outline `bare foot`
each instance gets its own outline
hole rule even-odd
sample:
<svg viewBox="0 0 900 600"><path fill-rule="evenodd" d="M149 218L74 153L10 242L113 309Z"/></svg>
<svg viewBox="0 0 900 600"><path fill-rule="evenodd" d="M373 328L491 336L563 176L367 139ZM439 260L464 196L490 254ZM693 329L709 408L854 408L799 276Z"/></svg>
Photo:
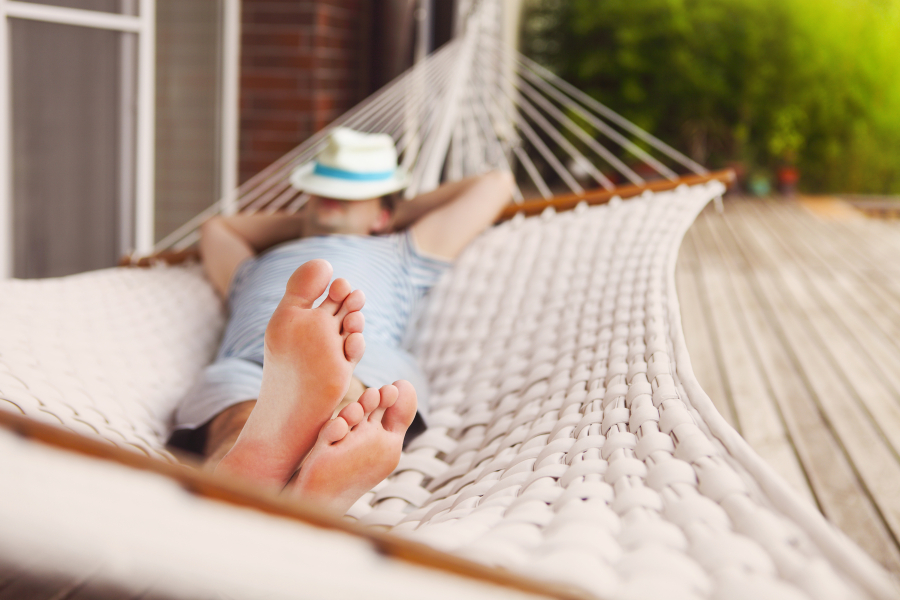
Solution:
<svg viewBox="0 0 900 600"><path fill-rule="evenodd" d="M361 291L352 291L346 280L338 279L333 282L327 297L319 307L312 309L313 302L324 293L333 271L328 261L314 260L301 265L290 278L283 298L272 316L266 329L262 386L258 400L234 445L217 466L216 471L240 475L279 490L283 488L313 446L321 429L330 418L347 391L354 368L363 354L365 345L362 333L365 319L360 311L366 301Z"/></svg>
<svg viewBox="0 0 900 600"><path fill-rule="evenodd" d="M323 427L313 448L302 465L295 479L285 488L285 492L305 501L316 503L343 515L364 494L390 474L398 464L405 433L416 413L416 392L409 382L401 380L378 390L369 387L358 401L345 407L338 416Z"/></svg>

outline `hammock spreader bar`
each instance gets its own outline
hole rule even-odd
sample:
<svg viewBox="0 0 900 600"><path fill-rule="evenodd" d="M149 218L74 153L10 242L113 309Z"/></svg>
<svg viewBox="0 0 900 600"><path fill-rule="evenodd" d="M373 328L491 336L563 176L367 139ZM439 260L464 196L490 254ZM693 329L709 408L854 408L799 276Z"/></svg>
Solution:
<svg viewBox="0 0 900 600"><path fill-rule="evenodd" d="M692 186L714 181L719 181L729 186L735 182L735 173L731 168L702 175L694 175L682 177L673 181L667 180L652 182L641 185L620 186L609 190L595 190L581 194L561 195L545 200L535 200L527 201L517 205L511 204L502 212L498 220L502 221L512 218L516 215L532 216L540 214L550 208L558 212L575 209L578 204L583 203L590 206L604 204L616 197L625 199L640 195L647 191L654 192L660 192L676 189L680 186Z"/></svg>
<svg viewBox="0 0 900 600"><path fill-rule="evenodd" d="M315 507L287 501L236 480L218 477L197 467L168 463L118 448L98 439L93 439L23 416L0 410L0 427L28 439L67 451L159 475L175 482L193 495L298 521L325 529L337 531L367 539L378 553L412 563L457 574L509 588L562 600L590 600L591 596L576 589L494 569L453 555L438 551L428 546L378 531L326 513Z"/></svg>

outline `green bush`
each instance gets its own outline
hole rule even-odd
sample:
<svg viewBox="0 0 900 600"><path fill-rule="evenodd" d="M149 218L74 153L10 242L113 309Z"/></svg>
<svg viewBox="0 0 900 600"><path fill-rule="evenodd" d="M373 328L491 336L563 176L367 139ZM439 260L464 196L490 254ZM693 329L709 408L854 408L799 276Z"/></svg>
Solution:
<svg viewBox="0 0 900 600"><path fill-rule="evenodd" d="M813 192L900 193L900 0L532 0L526 4L523 38L526 53L628 118L712 168L739 161L751 170L772 173L782 165L794 164L801 173L800 187Z"/></svg>

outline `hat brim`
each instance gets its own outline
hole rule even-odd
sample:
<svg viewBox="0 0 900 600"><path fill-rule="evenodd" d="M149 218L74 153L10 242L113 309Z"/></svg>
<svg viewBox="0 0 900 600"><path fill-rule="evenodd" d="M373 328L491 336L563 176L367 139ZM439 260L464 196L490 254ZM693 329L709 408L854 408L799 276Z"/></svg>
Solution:
<svg viewBox="0 0 900 600"><path fill-rule="evenodd" d="M409 178L408 174L398 169L391 178L378 181L354 181L325 176L314 173L315 161L295 167L290 176L290 183L294 188L309 194L340 200L363 200L376 198L399 191L407 187Z"/></svg>

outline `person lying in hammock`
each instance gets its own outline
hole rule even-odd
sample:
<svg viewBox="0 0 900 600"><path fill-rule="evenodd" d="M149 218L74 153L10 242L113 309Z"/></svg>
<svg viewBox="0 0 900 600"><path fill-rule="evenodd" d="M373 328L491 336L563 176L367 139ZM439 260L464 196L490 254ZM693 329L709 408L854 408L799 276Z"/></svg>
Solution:
<svg viewBox="0 0 900 600"><path fill-rule="evenodd" d="M313 162L293 170L291 184L311 197L296 215L240 215L213 218L202 225L200 247L204 269L217 291L228 301L229 320L216 358L189 392L176 412L176 429L204 429L206 467L252 479L262 485L323 505L341 514L396 467L407 428L423 430L427 408L427 383L414 358L399 347L413 307L468 243L491 224L512 198L513 180L509 173L495 172L449 184L393 207L393 201L406 184L391 137L339 129L331 133L326 149Z"/></svg>

